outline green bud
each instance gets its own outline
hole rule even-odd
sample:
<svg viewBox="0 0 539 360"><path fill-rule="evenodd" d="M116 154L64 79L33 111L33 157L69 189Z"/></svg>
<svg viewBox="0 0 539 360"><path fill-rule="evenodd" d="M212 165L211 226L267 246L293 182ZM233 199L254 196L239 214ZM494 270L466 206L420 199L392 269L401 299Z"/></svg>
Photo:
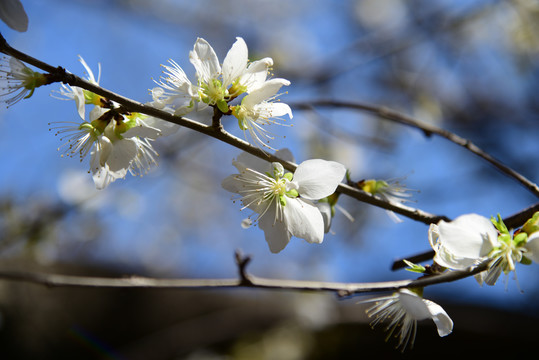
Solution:
<svg viewBox="0 0 539 360"><path fill-rule="evenodd" d="M411 272L420 273L424 273L426 270L427 269L423 266L422 265L413 263L405 259L403 259L403 261L409 267L404 270L406 270Z"/></svg>
<svg viewBox="0 0 539 360"><path fill-rule="evenodd" d="M501 242L505 242L503 243L509 244L511 241L511 235L509 234L504 234L506 233L499 235L498 240Z"/></svg>
<svg viewBox="0 0 539 360"><path fill-rule="evenodd" d="M521 264L526 265L531 265L533 263L532 260L524 256L522 256L522 258L520 262Z"/></svg>
<svg viewBox="0 0 539 360"><path fill-rule="evenodd" d="M286 196L290 197L291 198L295 198L299 196L299 194L297 190L296 189L292 189L287 192L286 191Z"/></svg>
<svg viewBox="0 0 539 360"><path fill-rule="evenodd" d="M238 125L241 130L247 130L247 128L243 120L239 118L237 118L238 120Z"/></svg>
<svg viewBox="0 0 539 360"><path fill-rule="evenodd" d="M293 177L293 174L289 172L287 173L286 173L282 176L289 181L292 181Z"/></svg>
<svg viewBox="0 0 539 360"><path fill-rule="evenodd" d="M416 287L414 288L408 288L408 290L415 293L422 298L423 296L423 292L424 288L422 287Z"/></svg>
<svg viewBox="0 0 539 360"><path fill-rule="evenodd" d="M223 113L228 113L229 111L228 103L224 100L219 100L216 105L217 105L218 109Z"/></svg>
<svg viewBox="0 0 539 360"><path fill-rule="evenodd" d="M279 195L279 201L282 207L283 205L283 207L286 206L286 196L284 195Z"/></svg>
<svg viewBox="0 0 539 360"><path fill-rule="evenodd" d="M535 232L539 231L539 211L536 211L533 216L523 225L522 230L523 231L529 235L530 235Z"/></svg>
<svg viewBox="0 0 539 360"><path fill-rule="evenodd" d="M273 162L272 165L273 170L273 174L272 177L276 179L279 179L283 177L284 173L284 168L281 164L277 162Z"/></svg>
<svg viewBox="0 0 539 360"><path fill-rule="evenodd" d="M528 235L524 232L521 232L515 236L514 237L513 241L515 245L515 246L519 247L523 245L527 242Z"/></svg>
<svg viewBox="0 0 539 360"><path fill-rule="evenodd" d="M500 215L499 213L496 220L494 217L491 217L491 221L498 231L502 234L509 234L509 232Z"/></svg>

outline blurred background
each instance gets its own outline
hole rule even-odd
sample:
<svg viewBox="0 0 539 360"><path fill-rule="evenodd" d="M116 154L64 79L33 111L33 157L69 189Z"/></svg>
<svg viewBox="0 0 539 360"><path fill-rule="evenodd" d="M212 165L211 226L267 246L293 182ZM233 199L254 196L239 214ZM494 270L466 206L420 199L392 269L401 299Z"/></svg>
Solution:
<svg viewBox="0 0 539 360"><path fill-rule="evenodd" d="M253 0L145 1L21 0L29 17L28 31L20 34L0 23L0 31L12 46L54 66L61 66L78 75L86 76L77 56L81 55L96 74L101 63L101 86L140 102L151 101L150 92L169 58L175 60L192 79L195 72L187 56L198 36L210 41L221 61L238 35L247 41L251 61L268 56L274 58L274 75L292 81L280 99L288 104L311 103L313 110L294 110L293 127L272 127L278 136L271 146L291 149L298 163L312 157L343 162L355 180L400 178L413 193L411 206L451 218L467 213L508 216L538 202L533 194L474 155L447 141L358 111L315 106L318 98L382 105L459 134L535 182L539 180L539 98L539 2L535 0L476 1L378 0ZM241 229L240 222L248 215L219 184L236 169L230 163L239 150L186 129L152 143L160 154L159 166L142 178L129 176L101 191L94 190L87 159L61 158L60 143L49 123L79 120L74 103L50 97L59 84L36 90L34 96L0 112L0 268L83 275L215 278L238 276L233 254L237 248L253 257L247 271L255 275L276 278L352 282L382 281L415 278L413 273L389 270L394 259L429 250L426 225L403 218L395 224L385 211L342 196L338 203L356 218L352 223L338 212L322 245L312 245L295 238L280 254L271 254L259 228ZM337 299L335 295L238 289L206 291L59 289L0 280L0 359L50 358L161 359L311 359L401 356L393 341L385 345L383 328L370 329L360 297ZM539 313L539 266L517 266L518 282L511 277L492 287L479 287L473 278L427 288L424 296L442 305L455 322L453 335L439 339L432 322L421 323L414 348L403 357L462 354L463 349L485 355L518 354L520 345L534 341ZM226 129L242 137L233 117L222 119ZM209 113L190 117L209 124ZM502 341L508 348L495 347Z"/></svg>

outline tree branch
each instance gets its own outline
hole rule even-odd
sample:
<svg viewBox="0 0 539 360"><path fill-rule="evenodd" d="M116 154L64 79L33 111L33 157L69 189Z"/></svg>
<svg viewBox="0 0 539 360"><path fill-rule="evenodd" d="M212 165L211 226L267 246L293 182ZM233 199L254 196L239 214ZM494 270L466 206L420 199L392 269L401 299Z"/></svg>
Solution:
<svg viewBox="0 0 539 360"><path fill-rule="evenodd" d="M394 291L404 288L426 287L432 285L454 281L474 275L487 269L489 260L475 267L471 267L461 271L450 271L440 274L424 276L415 280L407 280L366 283L354 283L307 281L265 278L248 275L244 269L251 257L245 258L236 253L240 275L239 279L165 279L134 276L121 278L114 278L79 276L55 274L49 274L38 272L0 270L0 279L30 283L50 287L85 288L134 288L161 289L200 289L223 288L250 288L276 290L334 292L339 296L349 296L358 294L388 291Z"/></svg>
<svg viewBox="0 0 539 360"><path fill-rule="evenodd" d="M303 109L311 109L315 107L351 108L368 112L375 114L382 118L415 128L422 130L424 134L428 137L434 134L444 138L464 148L488 162L503 173L519 182L536 196L539 197L539 186L516 171L505 165L481 149L469 140L461 137L447 130L435 126L431 124L421 122L415 119L385 107L381 107L362 103L327 100L322 99L317 101L301 102L294 103L289 105L296 108Z"/></svg>

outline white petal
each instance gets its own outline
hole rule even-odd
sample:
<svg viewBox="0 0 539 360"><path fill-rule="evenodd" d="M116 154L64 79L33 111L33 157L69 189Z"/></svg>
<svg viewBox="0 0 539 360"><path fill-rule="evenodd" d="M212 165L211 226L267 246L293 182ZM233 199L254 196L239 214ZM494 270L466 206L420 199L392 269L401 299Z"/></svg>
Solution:
<svg viewBox="0 0 539 360"><path fill-rule="evenodd" d="M28 27L28 18L23 6L19 0L2 0L0 3L0 18L11 28L17 31L21 32L25 32Z"/></svg>
<svg viewBox="0 0 539 360"><path fill-rule="evenodd" d="M304 198L312 200L320 199L328 196L334 193L341 180L342 180L346 172L346 168L341 164L333 161L329 161L318 159L313 159L305 161L299 165L294 174L293 182L297 184L299 194Z"/></svg>
<svg viewBox="0 0 539 360"><path fill-rule="evenodd" d="M539 231L533 233L529 236L526 244L525 245L527 252L523 255L530 259L537 263L539 263Z"/></svg>
<svg viewBox="0 0 539 360"><path fill-rule="evenodd" d="M241 37L237 37L236 41L228 52L223 62L222 70L223 76L223 86L227 87L232 84L232 82L241 76L246 69L248 60L248 51L247 46L245 42Z"/></svg>
<svg viewBox="0 0 539 360"><path fill-rule="evenodd" d="M143 120L144 123L148 126L159 130L161 134L161 136L166 136L171 135L178 131L180 127L180 126L171 122L167 121L154 117L148 117Z"/></svg>
<svg viewBox="0 0 539 360"><path fill-rule="evenodd" d="M243 98L242 104L248 108L251 108L255 105L260 103L265 100L269 99L275 95L279 90L282 86L286 86L291 85L289 81L284 79L277 78L269 80L263 83L263 85L257 88Z"/></svg>
<svg viewBox="0 0 539 360"><path fill-rule="evenodd" d="M98 145L94 148L95 156L96 154L96 159L95 161L100 165L98 166L103 166L112 152L113 148L112 141L111 143L110 139L105 136L100 136L98 140Z"/></svg>
<svg viewBox="0 0 539 360"><path fill-rule="evenodd" d="M243 188L242 182L241 182L236 178L240 175L236 174L235 174L229 176L222 181L221 186L227 191L234 193L239 193Z"/></svg>
<svg viewBox="0 0 539 360"><path fill-rule="evenodd" d="M260 218L258 223L260 228L264 231L265 235L265 239L272 253L278 253L286 247L290 240L291 235L286 226L284 222L280 221L275 221L275 209L276 208L272 207Z"/></svg>
<svg viewBox="0 0 539 360"><path fill-rule="evenodd" d="M270 58L265 58L260 60L252 62L248 67L241 77L239 83L247 87L248 94L265 83L268 74L268 70L273 64L273 60Z"/></svg>
<svg viewBox="0 0 539 360"><path fill-rule="evenodd" d="M82 88L76 87L71 87L76 105L78 113L81 118L81 119L85 120L85 98L84 93Z"/></svg>
<svg viewBox="0 0 539 360"><path fill-rule="evenodd" d="M275 152L275 156L285 161L291 162L294 163L295 161L294 157L291 151L287 148L282 148L284 149L280 149Z"/></svg>
<svg viewBox="0 0 539 360"><path fill-rule="evenodd" d="M475 214L467 214L458 217L451 222L440 221L438 225L439 237L440 243L452 254L457 257L468 258L479 258L487 255L497 242L497 232L490 220L482 216Z"/></svg>
<svg viewBox="0 0 539 360"><path fill-rule="evenodd" d="M257 157L246 152L242 152L237 158L237 162L242 164L242 166L246 167L259 172L263 174L267 172L271 172L272 170L271 163L267 161L261 159ZM240 169L237 170L241 171Z"/></svg>
<svg viewBox="0 0 539 360"><path fill-rule="evenodd" d="M161 131L158 129L140 124L131 128L121 135L125 138L139 137L144 138L155 139L161 135Z"/></svg>
<svg viewBox="0 0 539 360"><path fill-rule="evenodd" d="M432 319L436 325L439 336L442 337L449 335L452 331L453 327L453 322L452 320L441 306L429 300L424 299L423 301L428 308Z"/></svg>
<svg viewBox="0 0 539 360"><path fill-rule="evenodd" d="M438 225L432 223L429 228L428 235L429 241L433 249L436 253L433 260L441 266L456 270L462 270L468 267L473 265L477 263L478 258L468 258L458 257L453 254L447 249L442 244L439 239L439 232Z"/></svg>
<svg viewBox="0 0 539 360"><path fill-rule="evenodd" d="M316 206L319 210L322 216L324 223L324 233L328 233L330 229L332 220L331 211L331 205L327 202L319 202L315 204Z"/></svg>
<svg viewBox="0 0 539 360"><path fill-rule="evenodd" d="M304 239L310 243L322 243L324 235L324 220L318 208L311 203L298 198L286 198L287 201L284 210L285 221L287 225L288 229L292 236Z"/></svg>
<svg viewBox="0 0 539 360"><path fill-rule="evenodd" d="M109 139L102 135L91 152L90 168L95 185L98 190L103 189L116 179L116 178L109 173L108 168L106 161L108 157L112 150L112 144Z"/></svg>
<svg viewBox="0 0 539 360"><path fill-rule="evenodd" d="M124 177L130 165L132 160L136 157L138 152L138 148L136 142L132 140L128 139L123 139L114 142L111 153L106 161L110 171L113 173L119 173L112 176L120 177Z"/></svg>
<svg viewBox="0 0 539 360"><path fill-rule="evenodd" d="M208 42L202 38L198 38L194 46L194 49L189 53L190 61L194 66L196 70L198 76L201 81L206 82L213 78L217 77L221 71L218 58L214 50Z"/></svg>
<svg viewBox="0 0 539 360"><path fill-rule="evenodd" d="M271 115L267 117L278 117L286 115L291 119L293 118L292 111L288 105L284 103L280 102L274 102L272 103L267 103L267 105L271 105L271 109L267 109L269 110L269 115Z"/></svg>
<svg viewBox="0 0 539 360"><path fill-rule="evenodd" d="M426 319L431 318L431 314L429 310L422 297L411 291L406 289L401 289L398 293L399 300L409 316L416 320L422 320Z"/></svg>

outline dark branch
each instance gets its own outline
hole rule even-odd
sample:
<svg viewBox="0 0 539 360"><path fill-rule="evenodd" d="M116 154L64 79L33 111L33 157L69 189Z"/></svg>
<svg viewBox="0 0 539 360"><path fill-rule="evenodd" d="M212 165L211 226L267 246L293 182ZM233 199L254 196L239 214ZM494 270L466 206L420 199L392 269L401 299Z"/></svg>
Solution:
<svg viewBox="0 0 539 360"><path fill-rule="evenodd" d="M539 186L516 171L505 165L481 149L469 140L461 137L447 130L439 128L431 124L427 124L388 108L359 103L329 100L317 100L303 103L299 102L294 104L290 104L290 106L301 109L312 109L313 107L323 107L350 108L364 111L376 114L382 118L421 130L426 136L437 135L463 147L488 162L503 173L519 182L536 196L539 197Z"/></svg>

